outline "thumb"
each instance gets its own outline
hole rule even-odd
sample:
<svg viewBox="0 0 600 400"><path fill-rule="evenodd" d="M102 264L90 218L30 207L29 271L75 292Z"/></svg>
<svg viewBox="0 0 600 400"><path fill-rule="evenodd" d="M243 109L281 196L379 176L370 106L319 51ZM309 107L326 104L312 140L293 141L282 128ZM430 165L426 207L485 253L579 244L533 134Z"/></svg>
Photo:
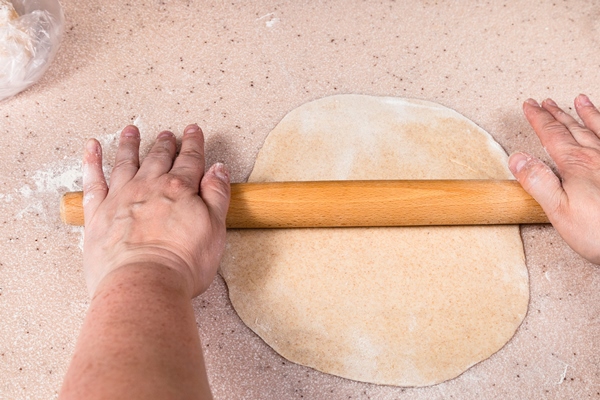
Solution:
<svg viewBox="0 0 600 400"><path fill-rule="evenodd" d="M226 215L228 210L230 198L230 176L228 171L224 164L220 163L216 163L210 167L202 179L200 185L200 190L201 196L208 208L211 218L215 218L220 223L225 224Z"/></svg>
<svg viewBox="0 0 600 400"><path fill-rule="evenodd" d="M549 167L537 158L526 153L519 152L511 155L508 162L510 170L527 193L529 193L540 205L548 217L552 220L556 215L563 200L566 195L564 191L560 180Z"/></svg>

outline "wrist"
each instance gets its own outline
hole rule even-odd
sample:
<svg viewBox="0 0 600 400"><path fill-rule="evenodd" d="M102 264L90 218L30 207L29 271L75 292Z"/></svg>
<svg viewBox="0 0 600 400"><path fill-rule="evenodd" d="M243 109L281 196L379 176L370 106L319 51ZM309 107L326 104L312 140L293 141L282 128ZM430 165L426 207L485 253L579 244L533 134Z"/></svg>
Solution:
<svg viewBox="0 0 600 400"><path fill-rule="evenodd" d="M191 285L188 278L181 271L163 263L155 261L145 261L141 260L121 265L114 269L104 276L92 291L92 300L99 295L104 295L122 290L140 292L150 292L154 295L161 294L167 294L171 296L182 296L189 300L192 296Z"/></svg>

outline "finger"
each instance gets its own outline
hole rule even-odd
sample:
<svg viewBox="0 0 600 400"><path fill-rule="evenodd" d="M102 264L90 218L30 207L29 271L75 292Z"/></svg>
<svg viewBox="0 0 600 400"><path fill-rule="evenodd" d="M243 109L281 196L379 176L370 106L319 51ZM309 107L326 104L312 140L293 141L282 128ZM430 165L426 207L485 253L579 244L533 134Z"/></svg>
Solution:
<svg viewBox="0 0 600 400"><path fill-rule="evenodd" d="M156 178L170 171L176 152L176 140L174 134L168 131L163 131L158 136L150 151L141 164L138 174L141 178Z"/></svg>
<svg viewBox="0 0 600 400"><path fill-rule="evenodd" d="M587 96L581 93L575 100L575 107L578 114L584 123L586 127L590 129L595 135L600 136L600 113Z"/></svg>
<svg viewBox="0 0 600 400"><path fill-rule="evenodd" d="M543 108L533 99L528 99L523 105L523 110L526 117L530 124L533 128L545 149L558 166L560 171L565 163L565 155L575 148L581 147L567 128L561 123L555 119L549 111Z"/></svg>
<svg viewBox="0 0 600 400"><path fill-rule="evenodd" d="M547 99L542 104L545 109L550 112L555 119L562 124L567 127L571 134L580 145L587 147L594 147L596 148L600 146L600 141L596 135L596 134L583 126L569 114L565 112L551 99Z"/></svg>
<svg viewBox="0 0 600 400"><path fill-rule="evenodd" d="M526 192L530 194L540 205L552 223L555 217L559 215L561 206L566 200L566 195L559 179L550 168L537 158L525 153L513 153L509 159L509 168Z"/></svg>
<svg viewBox="0 0 600 400"><path fill-rule="evenodd" d="M98 141L94 139L90 139L86 143L83 160L83 189L84 195L83 199L84 217L84 221L90 221L95 213L98 207L106 197L108 190L108 186L102 168L102 150Z"/></svg>
<svg viewBox="0 0 600 400"><path fill-rule="evenodd" d="M217 163L212 166L203 177L200 184L200 194L208 208L213 223L217 226L221 225L224 229L230 198L230 176L225 166L221 163Z"/></svg>
<svg viewBox="0 0 600 400"><path fill-rule="evenodd" d="M121 132L119 144L115 160L115 165L112 171L110 182L110 186L112 190L119 189L133 178L139 169L139 158L140 136L138 128L132 125L129 125Z"/></svg>
<svg viewBox="0 0 600 400"><path fill-rule="evenodd" d="M183 134L181 149L171 169L171 173L188 181L192 187L199 189L199 184L204 172L205 161L204 152L204 139L202 130L195 124L186 126Z"/></svg>

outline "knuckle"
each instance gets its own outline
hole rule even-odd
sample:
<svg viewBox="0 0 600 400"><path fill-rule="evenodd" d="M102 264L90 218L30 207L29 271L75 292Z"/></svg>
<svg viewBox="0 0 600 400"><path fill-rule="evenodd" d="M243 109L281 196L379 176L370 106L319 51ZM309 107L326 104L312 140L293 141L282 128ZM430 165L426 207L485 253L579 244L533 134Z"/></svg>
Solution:
<svg viewBox="0 0 600 400"><path fill-rule="evenodd" d="M178 176L170 175L168 175L167 180L168 187L171 188L178 189L185 185L185 183L184 179Z"/></svg>
<svg viewBox="0 0 600 400"><path fill-rule="evenodd" d="M85 193L104 192L108 190L108 186L106 182L102 181L93 181L95 182L90 182L85 184L83 188Z"/></svg>
<svg viewBox="0 0 600 400"><path fill-rule="evenodd" d="M224 197L225 197L229 198L230 194L230 184L226 183L219 179L216 185L216 190Z"/></svg>
<svg viewBox="0 0 600 400"><path fill-rule="evenodd" d="M201 165L203 166L205 162L204 156L198 151L194 149L185 149L180 152L180 153L178 157L181 158L185 159L185 162L188 163L192 164L194 168L199 166Z"/></svg>
<svg viewBox="0 0 600 400"><path fill-rule="evenodd" d="M127 158L128 159L123 159L117 160L113 169L114 170L126 168L137 168L138 164L136 160L131 159Z"/></svg>
<svg viewBox="0 0 600 400"><path fill-rule="evenodd" d="M596 109L592 107L587 107L583 112L582 117L587 127L593 127L593 129L597 131L600 127L600 112Z"/></svg>
<svg viewBox="0 0 600 400"><path fill-rule="evenodd" d="M529 191L534 189L539 183L544 181L545 174L552 173L550 169L542 162L536 159L529 159L525 165L524 172L525 172L520 178L521 183L525 189Z"/></svg>
<svg viewBox="0 0 600 400"><path fill-rule="evenodd" d="M175 144L174 139L172 140L164 139L166 140L160 140L155 143L148 154L148 156L156 154L157 155L162 155L166 154L169 155L175 152Z"/></svg>
<svg viewBox="0 0 600 400"><path fill-rule="evenodd" d="M146 160L155 161L171 161L172 157L170 153L165 149L161 149L159 150L153 150L146 155Z"/></svg>
<svg viewBox="0 0 600 400"><path fill-rule="evenodd" d="M527 174L526 175L527 181L530 185L531 184L535 183L537 181L537 177L546 169L546 166L540 162L539 163L536 159L535 161L529 161L526 167Z"/></svg>
<svg viewBox="0 0 600 400"><path fill-rule="evenodd" d="M209 187L207 189L211 190L212 191L224 200L229 201L230 195L230 185L220 180L214 179L209 183Z"/></svg>
<svg viewBox="0 0 600 400"><path fill-rule="evenodd" d="M594 134L592 132L581 125L579 123L575 122L569 128L572 134L577 135L579 135L575 137L585 137L590 134Z"/></svg>
<svg viewBox="0 0 600 400"><path fill-rule="evenodd" d="M581 112L585 115L589 117L600 117L600 112L593 106L586 106L581 109Z"/></svg>
<svg viewBox="0 0 600 400"><path fill-rule="evenodd" d="M164 181L165 179L164 185L165 191L168 197L175 196L185 190L189 188L189 184L188 180L182 177L174 175L165 175Z"/></svg>
<svg viewBox="0 0 600 400"><path fill-rule="evenodd" d="M546 123L542 126L542 129L546 132L550 134L563 134L568 133L568 131L564 124L556 120L553 120Z"/></svg>
<svg viewBox="0 0 600 400"><path fill-rule="evenodd" d="M180 152L179 156L187 157L198 160L204 160L204 156L203 155L199 150L191 148L185 148Z"/></svg>
<svg viewBox="0 0 600 400"><path fill-rule="evenodd" d="M186 164L184 165L178 165L173 168L171 172L176 175L180 177L180 179L185 179L187 183L187 181L192 182L195 176L199 174L200 168L199 164L195 165Z"/></svg>

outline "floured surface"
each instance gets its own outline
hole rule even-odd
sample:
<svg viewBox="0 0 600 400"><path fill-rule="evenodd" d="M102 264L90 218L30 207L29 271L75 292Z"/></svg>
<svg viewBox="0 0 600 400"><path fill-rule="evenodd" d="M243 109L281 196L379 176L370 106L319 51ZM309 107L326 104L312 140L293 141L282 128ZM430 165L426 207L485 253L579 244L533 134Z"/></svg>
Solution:
<svg viewBox="0 0 600 400"><path fill-rule="evenodd" d="M429 227L425 228L329 229L239 231L231 233L221 272L227 283L232 303L244 322L278 352L290 360L325 372L360 381L405 386L425 386L453 378L500 349L512 336L525 316L529 297L528 278L518 227ZM428 102L354 95L344 95L321 99L304 105L288 114L269 135L258 157L249 181L371 179L505 179L510 177L504 152L485 131L451 110Z"/></svg>

